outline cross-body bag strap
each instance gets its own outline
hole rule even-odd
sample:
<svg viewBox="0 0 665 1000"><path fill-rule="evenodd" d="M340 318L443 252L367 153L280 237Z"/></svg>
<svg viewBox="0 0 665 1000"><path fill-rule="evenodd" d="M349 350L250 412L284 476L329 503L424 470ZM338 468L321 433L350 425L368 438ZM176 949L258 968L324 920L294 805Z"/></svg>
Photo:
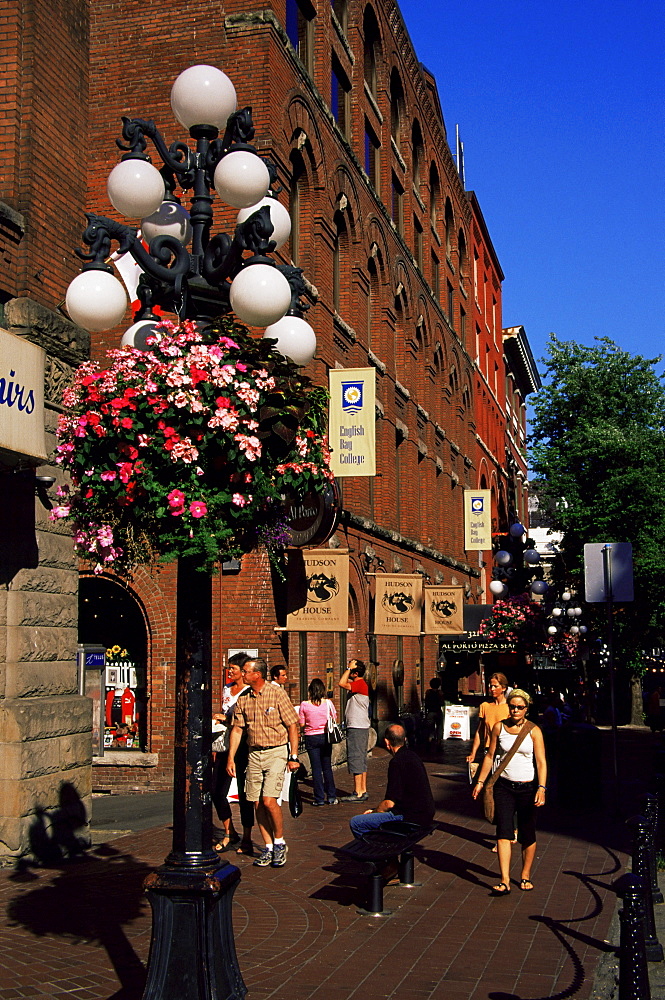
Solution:
<svg viewBox="0 0 665 1000"><path fill-rule="evenodd" d="M484 788L491 787L512 758L525 738L535 727L534 722L526 722L523 726L521 731L517 737L509 751L503 756L501 762L496 769L489 780L485 783Z"/></svg>

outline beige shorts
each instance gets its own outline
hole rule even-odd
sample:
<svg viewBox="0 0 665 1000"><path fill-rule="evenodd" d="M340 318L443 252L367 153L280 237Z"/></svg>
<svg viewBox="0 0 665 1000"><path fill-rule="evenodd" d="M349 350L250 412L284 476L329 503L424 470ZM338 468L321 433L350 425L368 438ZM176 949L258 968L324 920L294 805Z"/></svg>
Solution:
<svg viewBox="0 0 665 1000"><path fill-rule="evenodd" d="M281 794L285 771L288 759L288 745L264 750L250 750L245 782L245 794L248 801L258 802L261 797L271 797L277 799Z"/></svg>

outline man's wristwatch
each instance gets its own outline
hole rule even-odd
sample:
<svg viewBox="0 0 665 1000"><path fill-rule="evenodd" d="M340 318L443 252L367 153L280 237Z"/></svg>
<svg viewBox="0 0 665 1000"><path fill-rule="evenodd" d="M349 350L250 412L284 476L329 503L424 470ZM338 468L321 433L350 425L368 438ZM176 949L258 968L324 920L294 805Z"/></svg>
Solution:
<svg viewBox="0 0 665 1000"><path fill-rule="evenodd" d="M291 762L299 762L299 757L296 755L289 755L288 757L288 761Z"/></svg>

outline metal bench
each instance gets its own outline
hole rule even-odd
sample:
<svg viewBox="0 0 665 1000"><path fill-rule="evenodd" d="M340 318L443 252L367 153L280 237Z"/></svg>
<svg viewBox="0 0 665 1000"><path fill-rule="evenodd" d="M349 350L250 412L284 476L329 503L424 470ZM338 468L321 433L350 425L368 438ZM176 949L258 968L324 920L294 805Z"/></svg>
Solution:
<svg viewBox="0 0 665 1000"><path fill-rule="evenodd" d="M377 917L390 915L392 911L384 909L383 894L385 879L382 873L383 867L390 862L396 863L399 877L399 887L404 888L412 888L419 884L414 881L414 860L413 847L433 832L434 826L424 827L403 821L388 821L379 828L365 833L361 839L355 839L337 850L343 855L365 864L368 877L367 905L359 907L357 912L362 915Z"/></svg>

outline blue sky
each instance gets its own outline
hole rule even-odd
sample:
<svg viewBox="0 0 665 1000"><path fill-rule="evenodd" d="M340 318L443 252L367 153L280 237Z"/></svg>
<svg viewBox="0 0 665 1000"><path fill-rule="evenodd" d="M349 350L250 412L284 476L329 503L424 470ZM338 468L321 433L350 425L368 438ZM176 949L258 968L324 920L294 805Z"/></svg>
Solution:
<svg viewBox="0 0 665 1000"><path fill-rule="evenodd" d="M665 8L660 0L500 0L401 0L400 6L419 59L435 74L452 151L458 122L465 149L466 187L476 191L505 275L503 290L504 326L524 324L537 361L544 355L550 330L562 339L591 344L595 336L608 336L628 351L652 357L665 352L665 214L663 204L665 181Z"/></svg>

